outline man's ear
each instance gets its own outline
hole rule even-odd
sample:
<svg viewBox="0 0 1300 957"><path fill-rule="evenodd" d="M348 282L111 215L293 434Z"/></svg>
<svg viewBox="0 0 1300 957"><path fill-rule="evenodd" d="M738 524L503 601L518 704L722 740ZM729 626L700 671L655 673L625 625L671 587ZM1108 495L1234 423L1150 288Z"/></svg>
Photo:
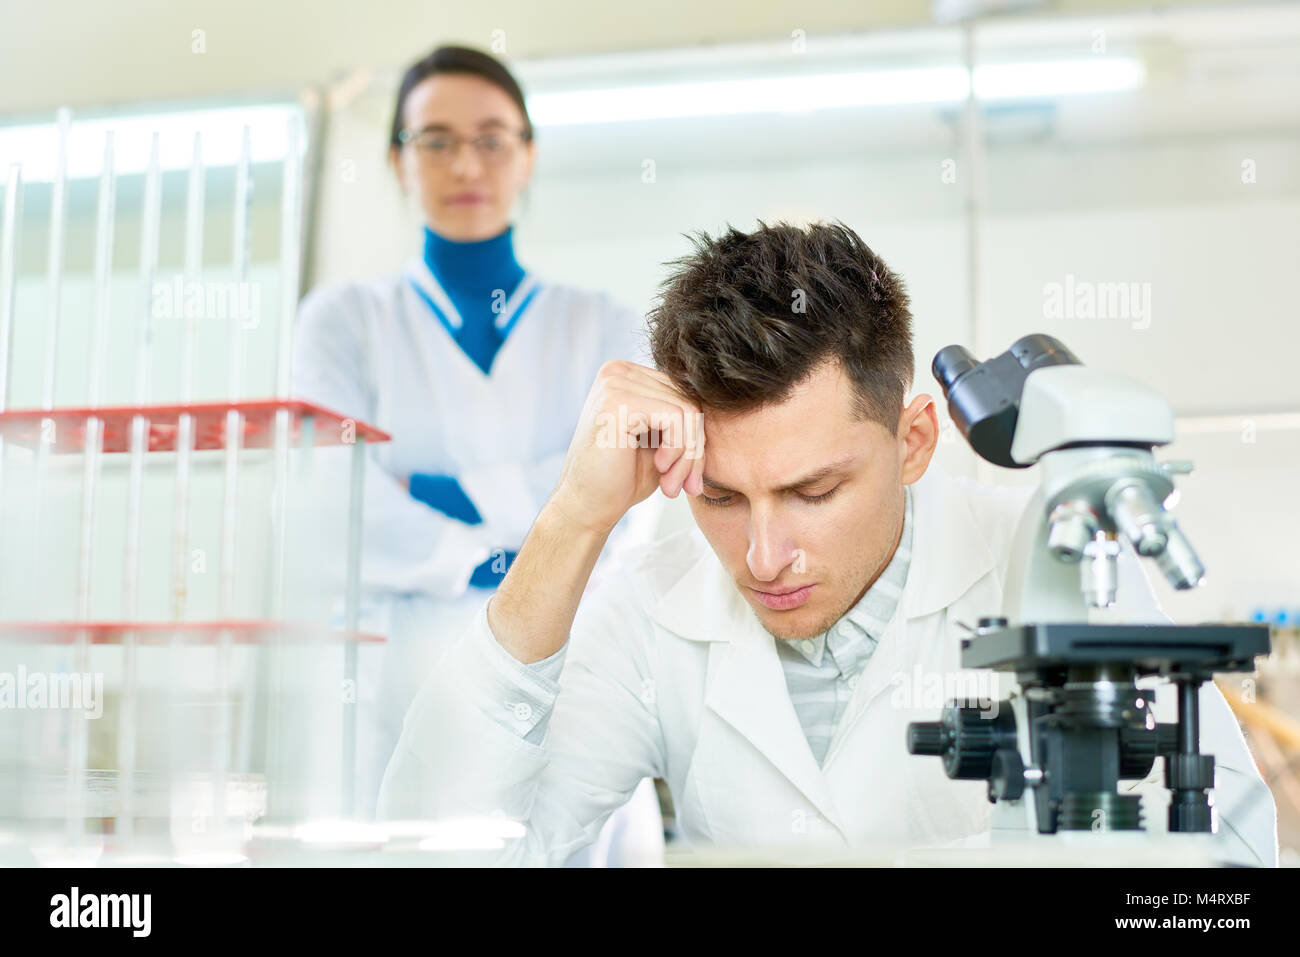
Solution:
<svg viewBox="0 0 1300 957"><path fill-rule="evenodd" d="M903 484L912 484L924 474L935 451L939 435L936 407L933 398L927 394L918 394L903 411L899 419L898 436L902 458L901 479Z"/></svg>

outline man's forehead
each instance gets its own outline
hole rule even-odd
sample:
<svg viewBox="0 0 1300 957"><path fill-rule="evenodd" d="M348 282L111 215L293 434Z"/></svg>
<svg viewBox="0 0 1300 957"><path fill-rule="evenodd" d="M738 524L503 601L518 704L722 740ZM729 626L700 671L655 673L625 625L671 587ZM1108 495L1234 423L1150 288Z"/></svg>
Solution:
<svg viewBox="0 0 1300 957"><path fill-rule="evenodd" d="M706 405L702 407L706 436L728 443L770 442L803 437L823 446L841 435L866 431L870 424L859 413L856 395L850 387L837 388L835 383L823 381L815 383L801 383L783 400L740 411L719 411Z"/></svg>
<svg viewBox="0 0 1300 957"><path fill-rule="evenodd" d="M705 459L704 481L716 488L776 489L793 487L820 472L854 470L879 451L882 443L890 441L890 431L875 421L860 416L852 384L838 363L827 362L794 387L784 400L741 412L720 412L704 407Z"/></svg>

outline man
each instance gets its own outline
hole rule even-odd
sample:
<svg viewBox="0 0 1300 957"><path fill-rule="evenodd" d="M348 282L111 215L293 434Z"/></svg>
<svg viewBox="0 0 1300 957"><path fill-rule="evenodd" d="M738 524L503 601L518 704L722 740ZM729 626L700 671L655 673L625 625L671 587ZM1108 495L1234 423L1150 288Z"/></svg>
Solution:
<svg viewBox="0 0 1300 957"><path fill-rule="evenodd" d="M909 756L904 743L907 722L933 718L941 704L911 690L959 674L959 625L999 610L1012 532L1028 498L1022 490L985 487L927 470L939 436L934 401L923 393L904 403L914 372L908 299L902 283L854 233L841 225L777 226L701 240L667 284L649 323L655 370L620 362L604 366L587 399L560 480L498 592L430 677L408 715L380 800L389 817L503 813L528 824L527 836L506 848L505 861L555 864L595 837L603 820L649 775L667 779L685 839L740 848L775 844L870 849L952 842L987 829L989 807L982 782L950 782L936 760ZM1210 685L1202 693L1202 743L1216 758L1221 850L1263 865L1276 862L1275 811L1222 696ZM697 527L648 547L584 600L589 573L610 528L657 487L671 497L686 491ZM1148 588L1129 553L1123 592ZM1162 694L1156 711L1169 721L1173 699Z"/></svg>

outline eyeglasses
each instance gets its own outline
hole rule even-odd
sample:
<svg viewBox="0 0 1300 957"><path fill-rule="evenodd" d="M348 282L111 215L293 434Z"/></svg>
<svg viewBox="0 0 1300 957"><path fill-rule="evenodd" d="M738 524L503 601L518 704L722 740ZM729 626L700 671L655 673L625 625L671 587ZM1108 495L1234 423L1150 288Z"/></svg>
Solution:
<svg viewBox="0 0 1300 957"><path fill-rule="evenodd" d="M462 143L468 142L484 165L500 164L513 155L517 143L529 141L530 137L526 131L516 131L487 133L471 138L467 138L441 130L429 130L419 131L403 130L398 133L401 144L415 146L423 157L438 165L449 165L457 154Z"/></svg>

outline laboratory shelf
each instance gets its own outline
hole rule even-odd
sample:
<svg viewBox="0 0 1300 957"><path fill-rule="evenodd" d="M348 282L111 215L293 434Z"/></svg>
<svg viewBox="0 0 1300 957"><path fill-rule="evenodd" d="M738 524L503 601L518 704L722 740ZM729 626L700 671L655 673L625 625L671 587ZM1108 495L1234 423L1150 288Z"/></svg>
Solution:
<svg viewBox="0 0 1300 957"><path fill-rule="evenodd" d="M386 639L360 630L363 493L369 445L392 440L375 426L292 395L293 336L300 289L303 133L297 114L286 124L280 190L279 316L256 353L274 361L273 397L243 399L251 341L231 322L222 355L205 355L193 321L185 322L177 348L160 349L146 318L130 362L110 358L110 290L116 239L117 176L112 134L106 135L95 219L93 303L85 336L68 334L62 300L70 114L61 112L52 199L39 227L50 241L49 300L41 336L15 337L16 256L0 255L0 537L0 568L5 587L0 653L21 667L51 664L54 677L95 662L108 668L115 721L101 722L85 710L44 709L49 720L0 707L0 782L0 820L38 822L42 841L52 814L61 823L55 846L75 855L109 829L126 856L148 848L158 832L144 819L164 814L179 826L160 832L178 848L205 845L213 835L192 830L193 822L264 815L311 818L321 800L347 818L356 806L357 704L337 683L336 672L355 690L362 650ZM138 214L141 283L147 298L157 277L165 201L159 133L155 131ZM232 279L247 283L252 247L253 136L245 127L234 177ZM205 150L196 135L183 210L186 282L204 280ZM214 606L194 607L187 559L200 536L221 555ZM23 247L21 166L15 164L0 201L0 232L6 252ZM106 554L123 579L120 616L126 620L99 620L92 600ZM36 364L40 371L40 408L12 409L11 371ZM81 406L57 406L66 376L83 367L60 360L60 345L88 352ZM169 577L168 618L141 619L142 586ZM197 369L225 365L225 397L194 401ZM335 493L344 504L325 518L346 535L341 542L302 532ZM160 733L178 740L188 777L176 766L155 768ZM177 366L176 396L154 392L149 371L163 363ZM166 664L174 707L161 722L154 678ZM333 567L343 557L343 587L325 587L306 559ZM48 568L74 569L73 589L46 586ZM160 470L174 467L171 497L158 501ZM258 535L255 561L241 547L241 524ZM237 603L246 577L256 580L256 604ZM152 549L171 516L166 562ZM69 500L72 471L81 471L80 502ZM221 453L220 483L210 453L199 469L195 452ZM240 472L254 466L268 481L240 482ZM0 833L0 863L17 846ZM87 827L87 819L111 817L112 828ZM128 455L105 470L104 454ZM108 394L133 404L105 405ZM240 774L260 766L265 776ZM114 494L100 495L107 478ZM175 454L148 462L153 452Z"/></svg>
<svg viewBox="0 0 1300 957"><path fill-rule="evenodd" d="M168 621L22 621L0 622L0 642L18 642L48 644L73 644L83 635L90 644L116 645L122 643L127 636L134 635L139 645L167 645L174 639L189 644L216 644L226 635L236 644L365 644L386 642L385 636L365 632L304 623L265 619L230 619L180 622Z"/></svg>
<svg viewBox="0 0 1300 957"><path fill-rule="evenodd" d="M371 425L307 401L294 399L263 399L232 402L227 401L129 406L73 407L0 411L0 437L19 446L35 448L44 440L53 453L77 453L85 451L85 436L88 420L97 419L102 423L102 452L130 452L132 422L139 416L148 422L148 452L176 451L182 416L191 416L195 450L225 449L227 442L227 422L231 412L239 414L242 430L238 438L242 449L269 448L273 446L276 416L281 410L289 412L291 444L299 445L306 420L313 421L312 441L315 446L347 445L355 442L380 443L389 441L392 436Z"/></svg>

